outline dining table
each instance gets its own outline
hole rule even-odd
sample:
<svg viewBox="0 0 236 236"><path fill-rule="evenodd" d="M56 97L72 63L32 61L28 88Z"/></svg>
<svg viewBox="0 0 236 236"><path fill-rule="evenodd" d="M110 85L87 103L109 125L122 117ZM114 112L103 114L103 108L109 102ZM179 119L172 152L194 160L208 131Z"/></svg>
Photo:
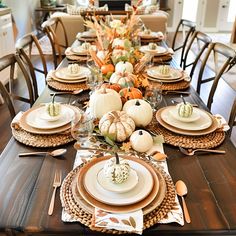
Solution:
<svg viewBox="0 0 236 236"><path fill-rule="evenodd" d="M55 148L36 148L25 145L17 141L12 137L2 153L0 159L0 235L109 235L104 233L94 232L84 225L77 222L72 222L66 223L61 220L62 212L62 205L60 200L59 191L56 194L54 211L52 215L47 215L53 189L52 187L55 173L56 170L61 170L63 179L72 170L77 151L74 147L74 142L64 145L60 148L66 148L67 152L62 157L52 157L49 155L39 156L19 157L18 154L23 152L42 151L50 151ZM183 180L186 184L189 192L185 198L191 218L191 223L185 223L183 227L176 223L162 224L157 224L143 231L143 235L236 235L236 150L227 134L224 141L218 148L225 151L225 154L206 153L202 155L187 156L180 152L178 147L164 143L164 150L167 157L168 169L174 183L179 180ZM190 93L184 96L187 102L197 104L199 108L207 110L206 106L192 86L185 90ZM85 91L78 95L67 94L57 95L57 101L66 104L71 104L82 96L86 96L89 91ZM165 94L158 108L160 108L172 105L172 100L180 100L180 94ZM51 99L50 93L55 91L47 86L37 100L34 106L50 101ZM65 58L59 66L59 68L66 67L71 62ZM177 67L176 61L173 58L170 64Z"/></svg>

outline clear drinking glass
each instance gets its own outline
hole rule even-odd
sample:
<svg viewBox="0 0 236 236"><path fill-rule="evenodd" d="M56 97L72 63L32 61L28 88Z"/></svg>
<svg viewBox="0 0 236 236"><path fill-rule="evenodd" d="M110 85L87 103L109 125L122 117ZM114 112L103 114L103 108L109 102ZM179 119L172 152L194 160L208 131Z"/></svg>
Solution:
<svg viewBox="0 0 236 236"><path fill-rule="evenodd" d="M77 140L77 143L81 146L85 146L86 142L87 141L88 141L92 134L94 128L94 124L93 122L94 120L91 114L87 112L82 112L81 110L81 113L79 113L75 114L75 115L71 122L71 133L73 138Z"/></svg>
<svg viewBox="0 0 236 236"><path fill-rule="evenodd" d="M146 88L145 93L145 98L150 104L154 111L156 111L158 107L162 101L162 94L161 83L157 85L152 87Z"/></svg>

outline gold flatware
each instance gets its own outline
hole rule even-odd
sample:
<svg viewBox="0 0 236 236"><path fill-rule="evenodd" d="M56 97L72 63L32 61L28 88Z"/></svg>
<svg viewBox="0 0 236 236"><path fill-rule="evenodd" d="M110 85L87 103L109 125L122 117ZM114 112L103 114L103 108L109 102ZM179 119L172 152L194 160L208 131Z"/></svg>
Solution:
<svg viewBox="0 0 236 236"><path fill-rule="evenodd" d="M70 94L77 95L84 91L84 89L78 89L80 90L70 91L66 91L58 92L50 93L50 96L57 95Z"/></svg>
<svg viewBox="0 0 236 236"><path fill-rule="evenodd" d="M184 216L187 223L190 223L191 221L187 206L183 196L187 195L187 191L188 192L186 184L181 180L178 180L175 185L175 188L178 195L179 196L181 197L183 206Z"/></svg>
<svg viewBox="0 0 236 236"><path fill-rule="evenodd" d="M189 95L192 93L184 91L183 91L169 90L167 91L165 91L161 92L165 95L170 94L178 94Z"/></svg>
<svg viewBox="0 0 236 236"><path fill-rule="evenodd" d="M53 214L54 206L56 192L57 188L61 186L62 174L63 173L59 170L56 170L54 178L53 187L54 188L50 203L48 213L48 215L52 215Z"/></svg>
<svg viewBox="0 0 236 236"><path fill-rule="evenodd" d="M51 156L53 157L57 157L62 155L66 153L67 151L67 149L56 149L56 150L49 152L35 152L21 153L17 156L21 157L28 156L42 155L46 155L46 154Z"/></svg>
<svg viewBox="0 0 236 236"><path fill-rule="evenodd" d="M184 154L189 156L193 156L196 152L203 152L212 153L223 154L227 153L223 150L219 150L207 149L202 149L188 150L181 147L179 147L179 150Z"/></svg>

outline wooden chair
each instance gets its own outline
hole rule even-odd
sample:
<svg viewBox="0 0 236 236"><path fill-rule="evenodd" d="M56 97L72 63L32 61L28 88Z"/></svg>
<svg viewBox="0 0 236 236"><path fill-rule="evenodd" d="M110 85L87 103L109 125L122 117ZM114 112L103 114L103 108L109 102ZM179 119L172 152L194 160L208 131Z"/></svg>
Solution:
<svg viewBox="0 0 236 236"><path fill-rule="evenodd" d="M62 60L63 58L65 49L69 46L68 43L68 39L65 27L60 17L55 17L57 18L51 18L43 23L42 26L43 31L44 31L48 38L49 38L52 49L53 55L54 65L55 69ZM58 31L62 32L64 39L63 41L57 37L57 31Z"/></svg>
<svg viewBox="0 0 236 236"><path fill-rule="evenodd" d="M187 43L191 36L195 31L196 25L194 22L188 20L182 19L181 19L178 25L174 34L173 40L172 43L172 49L175 51L181 50L180 62L180 66L182 67L183 59L185 50ZM180 45L176 45L177 39L178 38L179 38L182 37L182 42Z"/></svg>
<svg viewBox="0 0 236 236"><path fill-rule="evenodd" d="M3 99L7 105L11 116L11 120L12 119L15 117L16 113L11 99L10 95L7 90L5 86L3 85L1 81L0 82L0 94L2 95Z"/></svg>
<svg viewBox="0 0 236 236"><path fill-rule="evenodd" d="M9 84L9 93L12 99L13 99L28 103L29 103L31 107L33 105L35 100L35 96L33 87L33 83L31 80L30 76L27 71L19 56L14 54L10 54L0 58L0 72L4 70L9 68L10 69ZM21 70L24 80L25 80L29 95L28 97L23 97L14 93L12 88L12 84L14 81L14 75L16 64L17 64L19 69Z"/></svg>
<svg viewBox="0 0 236 236"><path fill-rule="evenodd" d="M18 40L16 44L16 49L20 57L24 63L27 68L29 69L33 84L35 93L35 100L38 96L38 91L37 80L36 71L41 73L44 74L45 80L46 83L46 77L48 72L47 67L46 60L43 54L41 47L37 38L34 34L27 34ZM41 68L37 67L33 62L32 53L32 48L33 44L37 48L42 66Z"/></svg>
<svg viewBox="0 0 236 236"><path fill-rule="evenodd" d="M218 43L211 43L208 48L202 62L199 73L197 81L197 87L196 91L200 94L201 83L202 84L211 81L213 81L210 91L207 103L207 107L210 109L213 102L213 98L220 78L221 78L223 74L230 70L236 63L236 53L233 49L226 45L216 42ZM209 78L204 78L204 71L206 67L209 67L210 57L211 59L210 55L214 58L213 68L209 68L214 72L214 75Z"/></svg>
<svg viewBox="0 0 236 236"><path fill-rule="evenodd" d="M236 117L236 99L235 99L232 107L229 119L228 125L230 126L230 130L228 131L228 135L231 136L232 130L235 125L236 127L236 119L235 121Z"/></svg>
<svg viewBox="0 0 236 236"><path fill-rule="evenodd" d="M190 77L192 78L195 69L203 53L207 48L211 42L212 40L208 35L204 33L199 31L195 31L192 36L192 37L189 42L184 53L183 60L182 58L183 67L184 71L187 67L191 66Z"/></svg>

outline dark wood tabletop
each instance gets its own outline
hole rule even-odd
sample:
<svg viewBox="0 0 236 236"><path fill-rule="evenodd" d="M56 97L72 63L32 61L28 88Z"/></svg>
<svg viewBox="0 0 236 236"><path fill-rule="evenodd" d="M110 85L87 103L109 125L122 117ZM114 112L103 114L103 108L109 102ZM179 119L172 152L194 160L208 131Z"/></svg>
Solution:
<svg viewBox="0 0 236 236"><path fill-rule="evenodd" d="M37 148L28 147L16 141L12 138L2 153L0 160L0 232L10 232L13 234L21 232L26 234L67 235L101 235L78 223L65 223L61 221L62 208L59 196L59 191L57 191L54 212L51 217L47 214L51 196L53 190L52 186L55 170L58 169L62 170L64 177L71 171L75 157L76 151L73 147L73 143L65 146L68 150L63 158L53 158L47 155L45 156L18 157L18 153L23 152L41 150ZM210 154L187 157L180 153L176 147L164 144L165 151L168 156L167 160L170 173L174 182L180 179L186 183L188 188L188 193L186 200L191 217L191 224L186 224L182 227L176 223L168 224L158 224L144 231L142 235L232 235L236 235L236 149L227 137L219 149L226 150L226 155L214 154ZM185 96L187 101L198 104L200 108L207 108L191 86L187 91L191 92L191 95ZM68 104L78 98L78 95L60 95L57 100ZM37 101L36 104L50 101L50 89L46 88ZM179 98L179 95L164 95L162 102L160 107L171 105L171 99ZM68 63L66 58L60 66L64 66Z"/></svg>

